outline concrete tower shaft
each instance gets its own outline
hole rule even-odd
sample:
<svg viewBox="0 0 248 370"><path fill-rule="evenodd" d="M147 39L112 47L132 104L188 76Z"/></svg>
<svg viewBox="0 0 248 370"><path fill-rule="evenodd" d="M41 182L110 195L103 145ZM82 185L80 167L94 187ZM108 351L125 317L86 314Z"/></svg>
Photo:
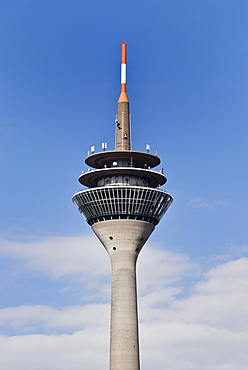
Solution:
<svg viewBox="0 0 248 370"><path fill-rule="evenodd" d="M160 164L160 159L155 155L149 153L131 150L129 111L129 103L126 91L126 55L127 43L122 41L121 80L121 92L119 97L116 124L116 135L115 150L95 153L87 157L85 163L92 168L80 175L79 182L87 188L76 193L72 199L78 209L106 249L111 261L112 270L111 291L111 318L110 341L110 370L140 370L139 357L138 320L137 305L136 270L136 261L141 250L156 226L160 221L172 202L172 196L158 187L166 183L166 178L162 172L150 170Z"/></svg>
<svg viewBox="0 0 248 370"><path fill-rule="evenodd" d="M137 302L136 271L136 263L138 255L140 251L154 229L154 226L148 222L128 220L111 220L100 223L96 223L91 227L108 252L111 262L112 272L111 295L111 317L110 340L110 370L139 370L139 348L138 325Z"/></svg>

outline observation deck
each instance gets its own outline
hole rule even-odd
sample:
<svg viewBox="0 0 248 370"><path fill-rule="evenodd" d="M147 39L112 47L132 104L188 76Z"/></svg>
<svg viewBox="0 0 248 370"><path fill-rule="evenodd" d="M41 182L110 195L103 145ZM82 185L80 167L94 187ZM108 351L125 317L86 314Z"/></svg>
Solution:
<svg viewBox="0 0 248 370"><path fill-rule="evenodd" d="M84 172L79 178L79 182L83 185L90 187L93 187L109 185L137 185L155 187L161 186L166 183L167 179L162 173L150 169L160 164L160 159L154 155L149 153L134 151L118 151L113 151L101 152L88 156L84 162L97 170L88 169L88 172Z"/></svg>
<svg viewBox="0 0 248 370"><path fill-rule="evenodd" d="M166 192L162 190L145 187L131 186L109 186L84 190L75 194L73 197L73 201L84 216L89 224L92 225L97 222L115 219L126 219L141 220L157 225L172 202L172 197Z"/></svg>
<svg viewBox="0 0 248 370"><path fill-rule="evenodd" d="M173 199L167 192L156 188L166 183L167 179L161 172L157 172L150 169L160 164L159 156L144 152L128 150L122 151L114 150L112 151L106 151L92 154L85 159L85 163L94 168L82 173L79 178L79 182L83 185L89 188L81 191L75 194L72 199L80 212L91 226L96 223L109 220L126 219L145 221L157 225L170 205Z"/></svg>
<svg viewBox="0 0 248 370"><path fill-rule="evenodd" d="M163 185L167 181L164 175L160 173L150 170L137 168L127 167L114 167L112 168L100 169L87 172L82 174L79 178L79 182L83 185L90 187L95 187L100 185L104 186L105 185L114 184L119 185L123 184L130 185L146 185L154 188Z"/></svg>
<svg viewBox="0 0 248 370"><path fill-rule="evenodd" d="M112 161L118 161L125 162L127 166L142 168L152 168L157 166L160 164L160 160L158 156L150 153L130 150L114 150L110 151L107 151L95 153L89 156L85 160L86 164L91 167L101 169L99 168L112 167Z"/></svg>

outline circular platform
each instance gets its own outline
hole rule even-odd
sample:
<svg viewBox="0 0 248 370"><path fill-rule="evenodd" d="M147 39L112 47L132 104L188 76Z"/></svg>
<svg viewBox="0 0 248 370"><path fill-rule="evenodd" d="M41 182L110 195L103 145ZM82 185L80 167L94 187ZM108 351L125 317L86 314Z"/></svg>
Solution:
<svg viewBox="0 0 248 370"><path fill-rule="evenodd" d="M141 177L145 178L148 182L149 186L153 188L160 186L166 183L167 179L163 174L151 170L129 167L118 167L114 168L107 168L89 171L82 174L78 179L81 184L90 187L94 187L98 186L98 182L101 178L109 176L129 175Z"/></svg>
<svg viewBox="0 0 248 370"><path fill-rule="evenodd" d="M131 162L129 163L134 163L135 167L143 168L146 166L152 168L157 166L160 164L160 160L158 156L148 153L144 152L124 150L122 151L112 150L114 151L105 151L96 153L89 156L85 159L85 163L89 166L95 168L104 168L104 166L110 167L113 161L124 160Z"/></svg>

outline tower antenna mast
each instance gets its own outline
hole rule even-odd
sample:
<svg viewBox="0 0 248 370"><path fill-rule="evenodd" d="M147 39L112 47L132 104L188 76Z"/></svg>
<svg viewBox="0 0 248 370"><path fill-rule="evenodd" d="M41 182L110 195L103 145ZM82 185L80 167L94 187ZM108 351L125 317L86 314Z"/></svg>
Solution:
<svg viewBox="0 0 248 370"><path fill-rule="evenodd" d="M129 102L128 97L126 91L126 77L127 55L127 42L122 40L121 45L121 74L120 95L118 100L117 119L116 133L116 137L115 150L131 150L130 129L130 121L129 106Z"/></svg>

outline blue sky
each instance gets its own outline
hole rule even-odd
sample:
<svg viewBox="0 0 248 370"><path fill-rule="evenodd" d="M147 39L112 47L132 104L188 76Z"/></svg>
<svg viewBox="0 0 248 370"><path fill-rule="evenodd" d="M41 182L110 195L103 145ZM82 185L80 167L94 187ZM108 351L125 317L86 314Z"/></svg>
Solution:
<svg viewBox="0 0 248 370"><path fill-rule="evenodd" d="M85 168L84 159L92 144L100 151L102 142L107 142L109 149L114 148L114 132L120 77L120 40L128 40L127 90L131 106L132 130L132 146L134 150L145 150L145 144L150 143L152 153L158 151L168 183L163 188L173 195L174 201L139 257L138 269L142 370L165 369L229 370L248 369L248 357L244 343L248 338L247 295L248 268L247 212L248 70L247 66L248 2L239 0L134 0L130 1L2 0L0 4L0 143L1 188L0 239L0 314L1 368L24 370L83 368L93 370L107 368L108 354L110 265L105 252L71 201L72 195L82 188L76 179Z"/></svg>

